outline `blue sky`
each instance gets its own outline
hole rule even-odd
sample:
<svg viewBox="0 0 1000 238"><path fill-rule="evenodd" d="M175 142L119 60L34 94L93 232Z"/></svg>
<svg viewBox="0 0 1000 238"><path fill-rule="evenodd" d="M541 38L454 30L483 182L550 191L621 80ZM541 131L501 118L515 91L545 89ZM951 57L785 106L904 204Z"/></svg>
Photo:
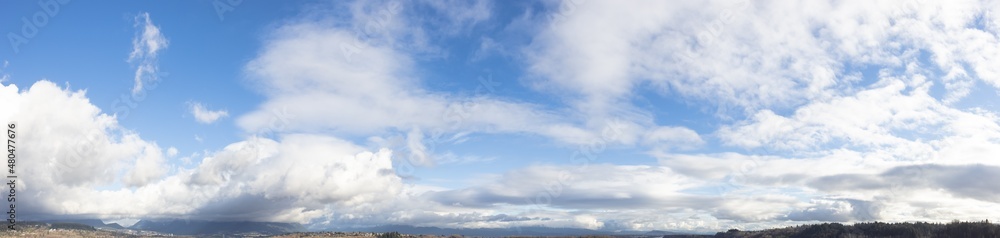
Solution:
<svg viewBox="0 0 1000 238"><path fill-rule="evenodd" d="M450 227L552 226L610 230L671 230L707 232L731 228L756 229L809 222L997 220L999 184L958 182L998 176L1000 162L991 156L999 152L1000 22L996 1L969 1L953 4L924 2L878 3L839 1L806 5L783 1L753 2L729 0L694 3L663 1L360 1L342 2L186 1L125 1L103 4L73 1L43 0L2 2L0 33L4 33L0 119L18 122L25 134L21 155L26 191L38 191L24 205L27 217L73 216L124 222L155 218L188 218L296 222L318 229L395 224Z"/></svg>

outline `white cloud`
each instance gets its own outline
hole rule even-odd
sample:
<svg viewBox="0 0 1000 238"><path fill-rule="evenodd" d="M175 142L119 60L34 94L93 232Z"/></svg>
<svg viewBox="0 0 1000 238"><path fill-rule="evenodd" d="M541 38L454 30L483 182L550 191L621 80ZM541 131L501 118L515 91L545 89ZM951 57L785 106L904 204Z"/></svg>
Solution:
<svg viewBox="0 0 1000 238"><path fill-rule="evenodd" d="M430 191L425 197L439 203L437 209L464 209L453 213L513 211L507 215L549 217L552 221L499 222L455 216L414 215L413 211L377 215L389 220L432 225L490 227L508 225L544 224L580 227L616 227L718 229L741 223L762 227L802 220L851 221L882 217L901 220L930 218L922 215L888 216L884 208L917 204L869 191L816 191L808 181L852 172L873 174L912 163L996 163L977 157L992 152L965 148L994 148L996 120L990 113L953 109L950 103L963 97L962 82L975 79L989 82L989 77L974 76L950 65L980 64L991 60L988 56L970 60L953 57L922 61L925 56L944 57L963 47L953 35L972 34L979 43L993 41L965 25L976 8L942 8L932 5L900 6L847 2L816 4L777 2L715 1L702 3L630 2L580 2L544 24L523 51L531 75L526 82L539 91L555 91L571 108L554 110L523 102L515 103L492 97L461 97L423 89L414 71L419 58L396 43L421 30L400 33L398 17L375 37L359 38L348 29L323 23L299 22L281 27L247 68L269 99L259 110L238 119L245 131L267 130L271 111L285 109L297 118L277 131L323 131L359 135L383 134L388 131L407 132L403 140L419 164L433 164L434 150L424 145L425 133L534 133L572 144L615 143L646 146L660 160L661 166L594 165L577 171L568 166L535 166L508 172L490 183L459 189ZM677 154L674 150L696 148L710 141L689 128L654 123L652 113L636 109L629 100L640 85L661 93L679 96L721 114L735 124L722 126L712 135L729 145L749 150L754 153ZM868 65L883 69L879 76L861 75L853 70ZM550 202L536 207L531 197L555 193ZM946 97L938 99L931 87L944 84ZM564 171L602 176L559 177ZM334 106L312 107L308 102L320 99ZM359 51L344 55L342 45L354 45ZM926 34L906 33L921 30Z"/></svg>
<svg viewBox="0 0 1000 238"><path fill-rule="evenodd" d="M921 195L922 199L890 195L893 189L867 190L857 188L816 191L806 181L852 173L877 174L902 166L925 162L939 165L998 164L989 154L1000 148L1000 125L994 112L952 106L963 99L978 81L995 86L995 52L1000 49L997 26L977 26L977 21L996 22L995 1L965 1L956 3L916 2L905 4L846 2L820 3L714 1L690 5L659 2L632 2L628 4L594 1L581 2L544 26L525 51L536 88L563 90L563 98L589 107L596 115L613 114L601 111L629 104L639 86L651 86L660 93L680 96L698 106L719 112L724 123L733 118L734 124L723 124L713 135L727 145L747 150L748 155L730 152L702 155L652 151L663 165L682 175L705 182L703 189L720 192L724 204L711 214L717 218L742 220L750 224L781 224L782 220L851 221L880 219L898 221L929 220L944 218L982 219L987 215L958 205L965 201L993 209L998 205L928 188L928 184L908 184L903 191ZM929 209L926 204L953 204L960 212ZM880 70L879 75L860 75L859 69L867 66ZM758 193L784 194L789 198L762 198ZM935 185L956 179L936 178ZM715 189L705 184L721 184L724 189Z"/></svg>
<svg viewBox="0 0 1000 238"><path fill-rule="evenodd" d="M26 199L38 202L25 204L26 209L44 214L66 213L74 214L79 207L108 208L121 205L111 200L102 203L84 201L94 195L84 196L83 191L101 185L110 185L117 182L132 187L141 187L158 180L166 174L162 153L156 144L139 138L137 134L119 126L115 117L103 113L85 97L85 92L63 89L48 81L40 81L20 93L15 85L4 86L0 93L6 102L0 108L4 113L0 120L18 122L19 144L23 145L19 151L18 174L29 175L21 177L22 187L36 193L25 193ZM56 199L56 197L77 199Z"/></svg>
<svg viewBox="0 0 1000 238"><path fill-rule="evenodd" d="M997 166L925 166L921 175L913 175L907 161L896 161L881 154L885 151L859 152L839 149L818 157L790 158L775 156L754 156L731 153L698 155L664 154L660 166L593 164L582 166L538 165L513 170L484 183L457 190L406 185L393 171L392 152L384 149L372 151L336 137L312 134L282 134L278 140L251 137L204 156L200 163L190 168L166 172L161 148L118 126L114 117L103 114L86 99L83 92L65 90L45 80L20 93L14 85L0 87L0 97L14 104L4 104L3 119L18 121L23 144L36 145L22 149L22 158L51 158L23 161L25 188L40 193L24 195L39 202L29 208L41 215L90 215L119 220L124 213L132 217L189 217L314 223L316 227L392 223L454 227L564 226L585 228L676 229L711 231L737 226L761 228L800 220L853 221L872 217L889 220L933 219L938 216L974 219L988 216L984 212L997 206L985 184L956 184L970 177L988 176ZM964 128L949 130L957 135L982 130L974 120L996 121L978 114L961 114ZM971 163L967 160L949 161L977 155L939 157L938 163ZM956 212L925 206L933 203L954 205ZM98 189L118 182L129 188ZM961 142L942 144L961 152ZM167 158L177 154L175 147L166 149ZM666 139L656 130L646 137ZM81 153L89 159L85 162L72 160ZM871 90L893 95L893 91L876 88ZM82 146L71 146L82 141L90 141ZM960 139L966 136L952 136L948 139Z"/></svg>
<svg viewBox="0 0 1000 238"><path fill-rule="evenodd" d="M128 61L137 67L134 78L135 83L131 93L138 96L145 89L151 89L146 84L155 84L159 79L159 71L157 61L159 52L168 47L169 43L161 33L159 27L154 25L148 13L144 12L136 16L134 20L134 25L136 29L136 33L133 39L132 44L133 49L129 56Z"/></svg>
<svg viewBox="0 0 1000 238"><path fill-rule="evenodd" d="M178 150L174 147L169 147L167 151L167 156L169 157L173 157L177 155L178 154Z"/></svg>
<svg viewBox="0 0 1000 238"><path fill-rule="evenodd" d="M132 168L128 170L122 179L122 181L126 186L135 187L142 186L158 180L168 173L168 167L165 163L163 154L158 146L148 143L142 147L143 153L136 159Z"/></svg>
<svg viewBox="0 0 1000 238"><path fill-rule="evenodd" d="M450 134L467 133L526 133L542 135L567 144L587 144L603 140L607 142L634 145L644 132L643 128L655 127L648 113L636 112L628 108L618 109L615 116L580 117L579 113L545 109L540 105L508 100L487 95L462 96L430 91L421 87L422 79L415 77L415 60L406 50L387 42L397 40L394 25L388 24L386 36L379 35L362 38L356 33L332 23L305 21L282 26L272 33L261 52L245 69L259 90L267 96L267 100L256 110L240 117L236 123L250 133L263 132L327 131L340 135L377 135L391 131L411 131L415 128L424 133ZM625 130L613 140L600 134L614 124ZM422 151L413 143L407 143L415 153ZM696 135L684 134L683 138L701 140ZM678 128L677 132L688 133L693 131ZM411 135L415 140L419 135Z"/></svg>
<svg viewBox="0 0 1000 238"><path fill-rule="evenodd" d="M692 148L703 145L704 142L697 132L687 128L681 127L659 127L651 130L644 135L643 134L642 143L661 150L665 150L671 148Z"/></svg>
<svg viewBox="0 0 1000 238"><path fill-rule="evenodd" d="M768 110L763 110L747 120L733 125L721 127L717 133L724 143L747 148L762 148L793 152L802 155L840 148L872 152L876 151L896 160L933 162L950 164L963 163L976 163L997 164L990 160L959 155L975 153L976 149L958 153L957 148L968 148L972 146L990 148L1000 139L1000 123L995 114L980 110L961 110L950 107L929 95L930 82L924 81L922 76L914 75L901 78L889 77L883 78L869 89L861 91L854 95L834 98L828 101L819 101L807 104L799 108L790 116L780 116Z"/></svg>
<svg viewBox="0 0 1000 238"><path fill-rule="evenodd" d="M462 204L462 206L489 207L505 205L521 205L543 209L557 208L562 209L608 209L613 208L630 209L656 207L681 207L700 208L711 207L715 201L711 198L688 195L678 191L695 186L691 180L671 172L667 167L635 166L621 166L605 164L580 166L534 166L507 172L494 183L463 189L438 192L431 194L432 199L443 204ZM599 172L603 176L588 176Z"/></svg>
<svg viewBox="0 0 1000 238"><path fill-rule="evenodd" d="M872 65L899 69L924 54L929 54L932 62L921 67L943 71L939 81L949 88L948 101L955 101L967 94L970 80L978 79L1000 88L995 70L1000 49L1000 39L994 26L975 28L977 16L987 19L996 19L995 12L985 9L996 4L979 1L963 1L955 3L917 2L906 4L847 1L803 4L791 1L758 2L750 1L714 1L691 3L640 1L623 4L609 1L582 1L565 11L556 13L559 17L547 23L524 52L530 63L528 70L537 76L534 82L540 89L567 89L566 98L599 111L624 104L638 85L652 85L660 91L674 93L729 115L752 114L762 108L787 109L812 100L823 100L864 87L850 67ZM734 114L727 111L731 108L737 109Z"/></svg>
<svg viewBox="0 0 1000 238"><path fill-rule="evenodd" d="M414 129L409 132L406 139L407 147L409 150L409 155L408 160L416 165L429 166L433 165L436 162L431 159L427 147L422 140L424 136L419 129Z"/></svg>
<svg viewBox="0 0 1000 238"><path fill-rule="evenodd" d="M229 116L228 111L224 110L210 110L205 107L202 103L198 102L190 102L189 105L190 112L195 118L197 122L204 124L210 124L220 119Z"/></svg>
<svg viewBox="0 0 1000 238"><path fill-rule="evenodd" d="M862 146L906 146L919 151L927 151L931 148L917 148L910 139L902 138L896 135L898 131L904 130L919 134L919 138L927 139L938 138L943 131L929 129L953 120L951 114L958 114L962 112L944 106L928 94L930 83L924 82L920 75L907 79L884 78L870 89L859 92L852 96L838 97L828 101L817 101L798 108L790 118L777 115L769 110L763 110L754 115L745 125L725 126L719 130L719 135L729 144L752 148L763 146L780 149L811 149L820 148L829 143ZM843 115L854 115L847 118Z"/></svg>
<svg viewBox="0 0 1000 238"><path fill-rule="evenodd" d="M6 85L0 88L0 97L6 101L0 108L0 120L18 122L19 156L17 173L22 175L18 185L27 191L35 191L18 196L33 203L24 203L27 217L45 218L55 216L93 216L106 219L171 217L178 218L197 215L206 219L278 221L306 223L326 215L395 199L403 188L402 180L393 172L390 150L372 152L346 141L324 135L294 134L285 135L279 140L250 138L208 155L195 168L172 171L163 158L175 155L177 150L171 146L165 154L157 144L143 140L135 133L119 126L115 117L103 113L86 98L84 91L69 91L47 81L40 81L20 93L15 85ZM254 210L243 205L259 203ZM120 183L123 188L113 188Z"/></svg>
<svg viewBox="0 0 1000 238"><path fill-rule="evenodd" d="M202 204L195 213L208 217L251 219L262 213L275 215L258 218L263 220L305 222L337 211L357 206L367 206L395 198L402 188L401 180L393 171L390 158L391 152L387 150L370 152L349 142L328 136L298 134L284 136L280 142L267 139L253 138L229 145L223 150L207 158L187 176L179 176L193 185L211 188L212 194ZM266 209L249 209L231 204L245 199L250 201L273 204Z"/></svg>
<svg viewBox="0 0 1000 238"><path fill-rule="evenodd" d="M967 183L969 177L988 178L994 170L1000 169L995 165L973 165L967 160L956 161L957 157L934 156L936 160L916 163L897 159L891 155L892 151L880 150L861 152L840 149L817 153L826 155L816 157L790 158L775 156L755 156L730 153L699 155L672 154L661 157L661 164L702 183L694 182L699 188L692 191L706 190L719 195L724 204L711 214L719 219L735 219L751 224L776 224L782 220L842 222L881 220L886 221L947 221L951 219L974 220L988 218L991 214L987 210L1000 208L992 191L982 188L993 186L989 183ZM936 209L946 205L932 206L928 204L948 204L958 210ZM973 211L967 204L974 204L986 210Z"/></svg>
<svg viewBox="0 0 1000 238"><path fill-rule="evenodd" d="M390 223L450 227L562 226L605 229L717 231L734 227L757 229L806 221L981 219L1000 209L993 188L1000 160L1000 116L984 109L956 109L976 80L1000 88L996 68L998 18L995 3L966 2L907 5L860 2L809 3L781 2L724 2L691 3L590 1L556 14L524 50L533 77L525 80L537 89L558 89L569 108L553 108L486 95L462 96L425 89L417 65L423 55L437 50L423 28L410 26L408 13L379 12L367 2L351 5L348 23L297 19L275 29L245 70L266 100L254 111L238 118L240 128L273 139L250 137L219 150L182 158L187 168L168 166L165 159L178 155L176 147L165 150L118 125L116 116L103 114L84 95L43 80L20 92L14 84L1 87L0 119L19 121L23 150L24 189L38 193L25 194L31 215L89 215L119 219L121 215L151 217L201 217L206 219L311 222L316 226L358 226ZM565 144L606 146L612 144L641 146L659 161L658 165L533 165L511 170L463 188L443 188L409 183L394 172L394 160L409 158L417 165L460 163L454 154L437 152L426 144L431 135L460 140L470 133L536 134ZM657 124L653 113L636 109L629 101L639 85L715 108L728 116L709 138L688 128ZM136 18L137 33L129 60L137 65L135 93L147 89L156 72L155 58L168 44L145 12ZM490 19L490 15L468 14L434 2L428 4L465 30ZM211 123L229 115L192 102L191 112L200 123ZM746 150L742 152L678 153L717 141L725 143L708 149ZM852 70L860 64L883 68L877 77L862 76ZM368 137L377 143L369 149L340 138ZM400 141L410 155L385 149L387 141ZM460 5L476 11L489 10L487 1ZM375 19L382 29L364 28Z"/></svg>

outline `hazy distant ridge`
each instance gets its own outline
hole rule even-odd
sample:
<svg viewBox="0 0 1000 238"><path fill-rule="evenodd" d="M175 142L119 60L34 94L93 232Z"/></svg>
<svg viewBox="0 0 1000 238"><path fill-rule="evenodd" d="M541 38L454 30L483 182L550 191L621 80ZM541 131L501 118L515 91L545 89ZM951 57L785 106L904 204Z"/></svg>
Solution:
<svg viewBox="0 0 1000 238"><path fill-rule="evenodd" d="M161 220L157 221L151 220L142 220L128 228L133 229L143 230L180 235L201 235L224 234L258 233L268 235L273 235L294 232L299 232L306 230L301 224L295 223L264 222L236 221L210 221L188 220Z"/></svg>

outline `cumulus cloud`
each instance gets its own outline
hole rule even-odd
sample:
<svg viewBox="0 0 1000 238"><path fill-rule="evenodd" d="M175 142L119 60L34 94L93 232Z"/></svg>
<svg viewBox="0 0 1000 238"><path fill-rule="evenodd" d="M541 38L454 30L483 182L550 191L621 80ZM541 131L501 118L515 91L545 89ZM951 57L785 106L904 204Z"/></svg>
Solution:
<svg viewBox="0 0 1000 238"><path fill-rule="evenodd" d="M25 211L54 214L96 213L101 210L84 211L80 209L112 209L120 204L102 202L93 206L83 204L93 204L93 195L83 195L94 187L119 183L131 187L141 187L161 179L166 173L162 152L155 143L143 140L135 133L119 126L115 117L103 113L86 98L84 91L74 91L62 88L48 81L39 81L26 90L19 91L16 85L7 85L2 88L3 98L7 99L2 108L6 115L2 115L4 120L18 122L21 148L19 162L20 174L31 175L22 177L24 189L39 192L23 195L28 197Z"/></svg>
<svg viewBox="0 0 1000 238"><path fill-rule="evenodd" d="M128 61L135 65L136 69L132 91L133 96L139 94L144 90L145 84L154 83L159 80L159 70L157 61L159 52L168 47L169 42L161 32L158 26L154 25L149 14L144 12L136 16L134 20L134 25L136 33L132 41L132 51L129 56Z"/></svg>
<svg viewBox="0 0 1000 238"><path fill-rule="evenodd" d="M24 194L25 216L41 218L63 215L117 219L123 216L146 218L177 218L193 216L217 220L252 220L308 223L312 220L338 211L372 204L395 197L403 188L400 178L393 173L390 150L370 151L346 141L329 136L305 134L288 134L277 140L254 138L232 144L203 158L193 169L173 169L165 164L164 157L177 154L175 147L167 149L166 156L158 144L141 139L135 132L121 127L114 116L105 114L89 102L84 91L64 89L48 81L40 81L20 93L15 85L6 85L0 88L0 97L8 100L3 105L3 121L18 121L19 149L18 173L26 175L19 181L25 190L36 192Z"/></svg>
<svg viewBox="0 0 1000 238"><path fill-rule="evenodd" d="M274 214L259 218L274 221L289 221L305 223L344 208L369 205L394 198L402 188L400 178L394 174L390 158L392 151L384 150L370 152L352 143L328 136L301 134L284 136L280 142L267 139L255 138L229 145L222 151L206 158L186 176L181 176L194 186L208 189L213 195L205 198L215 198L194 210L197 215L222 219L250 219L261 214ZM246 204L265 204L271 204L262 209L246 209Z"/></svg>
<svg viewBox="0 0 1000 238"><path fill-rule="evenodd" d="M190 112L195 118L197 122L204 124L210 124L220 119L229 116L228 111L224 110L210 110L205 107L202 103L198 102L190 102L189 105Z"/></svg>

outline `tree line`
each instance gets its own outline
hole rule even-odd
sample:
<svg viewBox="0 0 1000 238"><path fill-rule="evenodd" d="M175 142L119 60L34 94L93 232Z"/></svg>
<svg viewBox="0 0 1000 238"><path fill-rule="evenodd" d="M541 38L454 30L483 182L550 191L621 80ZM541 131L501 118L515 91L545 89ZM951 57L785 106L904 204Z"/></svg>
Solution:
<svg viewBox="0 0 1000 238"><path fill-rule="evenodd" d="M877 222L858 223L851 225L845 225L838 223L830 223L814 224L756 231L742 231L735 229L731 229L725 232L719 232L714 236L718 238L743 237L759 238L784 237L792 238L807 237L856 238L877 237L934 237L957 238L1000 237L1000 225L991 223L987 220L981 221L955 221L946 224L921 222L909 223L891 223Z"/></svg>

